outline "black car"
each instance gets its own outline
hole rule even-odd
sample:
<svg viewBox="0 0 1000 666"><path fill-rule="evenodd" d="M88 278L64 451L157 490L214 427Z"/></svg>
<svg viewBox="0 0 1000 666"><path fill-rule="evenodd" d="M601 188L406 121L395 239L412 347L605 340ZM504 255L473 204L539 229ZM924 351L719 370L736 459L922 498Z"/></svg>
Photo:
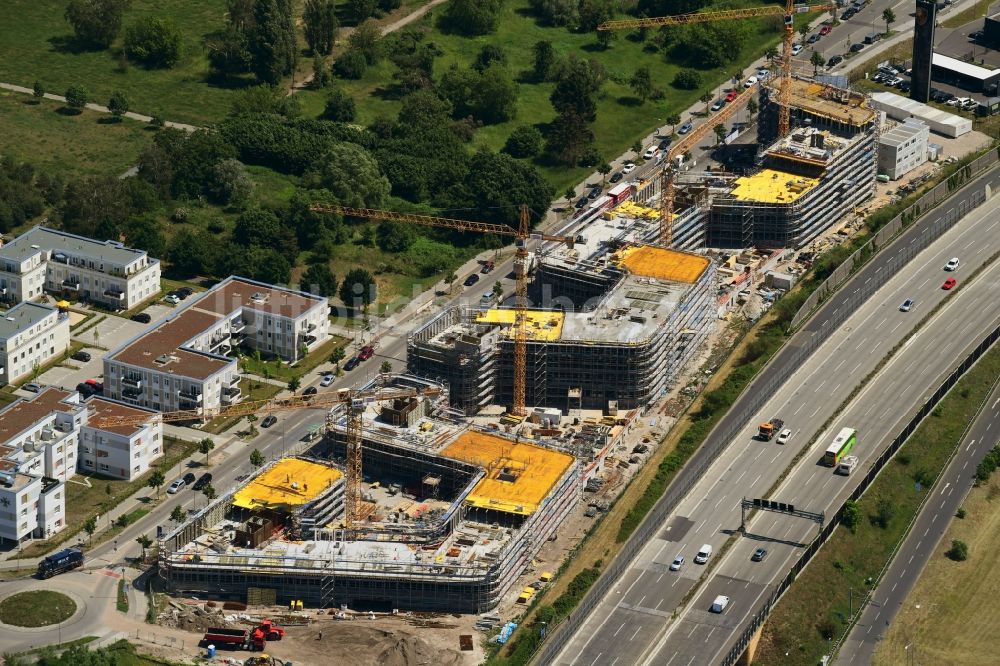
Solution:
<svg viewBox="0 0 1000 666"><path fill-rule="evenodd" d="M855 43L850 47L850 51L854 53L855 53L859 52L865 48L865 44L861 43Z"/></svg>
<svg viewBox="0 0 1000 666"><path fill-rule="evenodd" d="M138 313L131 316L130 319L137 322L147 324L151 322L151 315L144 313Z"/></svg>
<svg viewBox="0 0 1000 666"><path fill-rule="evenodd" d="M603 190L600 186L593 186L588 194L588 199L595 199L600 196Z"/></svg>
<svg viewBox="0 0 1000 666"><path fill-rule="evenodd" d="M186 485L190 485L194 483L196 478L194 474L189 472L182 477Z"/></svg>
<svg viewBox="0 0 1000 666"><path fill-rule="evenodd" d="M839 55L835 55L830 58L827 63L826 67L832 67L839 64L843 62L843 57Z"/></svg>
<svg viewBox="0 0 1000 666"><path fill-rule="evenodd" d="M664 138L666 139L661 140L658 146L661 151L668 149L672 142L672 139L668 138Z"/></svg>
<svg viewBox="0 0 1000 666"><path fill-rule="evenodd" d="M357 357L353 357L347 361L344 367L344 370L347 371L353 370L355 368L359 365L361 361Z"/></svg>
<svg viewBox="0 0 1000 666"><path fill-rule="evenodd" d="M622 180L623 176L622 172L617 172L611 176L609 180L611 184L613 184L617 183Z"/></svg>
<svg viewBox="0 0 1000 666"><path fill-rule="evenodd" d="M211 473L204 473L197 480L192 487L195 491L199 491L208 485L209 485L213 477Z"/></svg>
<svg viewBox="0 0 1000 666"><path fill-rule="evenodd" d="M274 415L267 415L261 422L261 428L268 428L276 423L277 419Z"/></svg>
<svg viewBox="0 0 1000 666"><path fill-rule="evenodd" d="M91 359L91 355L87 352L81 350L74 353L71 357L74 360L85 362L89 362Z"/></svg>
<svg viewBox="0 0 1000 666"><path fill-rule="evenodd" d="M472 273L465 279L464 284L467 287L471 286L477 283L480 279L478 274Z"/></svg>
<svg viewBox="0 0 1000 666"><path fill-rule="evenodd" d="M309 386L311 387L307 387L303 392L303 395L314 395L318 393L318 389L314 386Z"/></svg>
<svg viewBox="0 0 1000 666"><path fill-rule="evenodd" d="M193 289L185 286L177 289L176 291L181 298L186 298L194 293Z"/></svg>
<svg viewBox="0 0 1000 666"><path fill-rule="evenodd" d="M96 389L90 385L85 383L86 382L82 382L76 385L76 389L83 399L89 398L97 393Z"/></svg>
<svg viewBox="0 0 1000 666"><path fill-rule="evenodd" d="M588 204L589 200L588 198L584 196L577 200L574 207L578 209L582 208Z"/></svg>

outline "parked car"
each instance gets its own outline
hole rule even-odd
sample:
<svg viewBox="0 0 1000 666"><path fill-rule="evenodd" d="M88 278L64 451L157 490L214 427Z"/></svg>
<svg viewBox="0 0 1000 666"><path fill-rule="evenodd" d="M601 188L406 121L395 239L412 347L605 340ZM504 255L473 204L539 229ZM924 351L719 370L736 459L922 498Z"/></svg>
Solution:
<svg viewBox="0 0 1000 666"><path fill-rule="evenodd" d="M765 558L767 554L767 550L764 548L757 548L752 555L751 560L755 562L760 562Z"/></svg>
<svg viewBox="0 0 1000 666"><path fill-rule="evenodd" d="M725 100L720 98L713 103L710 108L713 113L721 109L725 104Z"/></svg>
<svg viewBox="0 0 1000 666"><path fill-rule="evenodd" d="M814 33L808 37L807 42L811 44L818 42L821 36L817 33Z"/></svg>
<svg viewBox="0 0 1000 666"><path fill-rule="evenodd" d="M667 137L667 138L662 139L658 145L659 151L663 151L668 149L672 142L671 138Z"/></svg>
<svg viewBox="0 0 1000 666"><path fill-rule="evenodd" d="M902 312L908 312L912 309L915 304L914 300L907 298L901 305L899 309Z"/></svg>
<svg viewBox="0 0 1000 666"><path fill-rule="evenodd" d="M194 491L199 491L211 483L213 477L211 473L203 473L197 480L193 486Z"/></svg>
<svg viewBox="0 0 1000 666"><path fill-rule="evenodd" d="M42 387L37 383L33 382L29 382L21 386L24 390L35 393L39 393Z"/></svg>
<svg viewBox="0 0 1000 666"><path fill-rule="evenodd" d="M947 263L944 270L949 272L957 270L960 264L960 259L956 257L952 257Z"/></svg>
<svg viewBox="0 0 1000 666"><path fill-rule="evenodd" d="M744 88L750 88L754 85L758 83L758 76L749 76L744 83Z"/></svg>
<svg viewBox="0 0 1000 666"><path fill-rule="evenodd" d="M166 295L163 299L164 302L175 305L180 302L180 298L171 293Z"/></svg>
<svg viewBox="0 0 1000 666"><path fill-rule="evenodd" d="M686 134L692 131L694 125L689 121L682 124L678 129L678 133L682 135Z"/></svg>
<svg viewBox="0 0 1000 666"><path fill-rule="evenodd" d="M130 319L137 322L147 324L151 322L151 315L144 313L138 313L131 316Z"/></svg>
<svg viewBox="0 0 1000 666"><path fill-rule="evenodd" d="M622 172L617 172L611 176L609 180L609 182L613 184L617 183L622 180L623 176Z"/></svg>
<svg viewBox="0 0 1000 666"><path fill-rule="evenodd" d="M357 358L361 361L369 360L374 354L374 347L371 345L366 345L361 348ZM478 275L472 273L471 277L475 277L476 279L472 281L472 285L479 280ZM469 284L468 279L466 283L467 287Z"/></svg>
<svg viewBox="0 0 1000 666"><path fill-rule="evenodd" d="M865 48L865 44L863 43L854 43L850 48L850 52L855 53L859 52Z"/></svg>
<svg viewBox="0 0 1000 666"><path fill-rule="evenodd" d="M463 284L467 287L471 286L477 283L480 279L478 274L472 273L465 279ZM361 359L364 360L366 359Z"/></svg>
<svg viewBox="0 0 1000 666"><path fill-rule="evenodd" d="M603 191L602 187L598 186L593 186L588 193L588 199L593 200L599 197Z"/></svg>
<svg viewBox="0 0 1000 666"><path fill-rule="evenodd" d="M353 357L347 361L344 367L344 371L351 371L359 365L361 361L357 357Z"/></svg>
<svg viewBox="0 0 1000 666"><path fill-rule="evenodd" d="M176 290L177 293L182 299L192 295L195 291L189 287L185 287L181 287Z"/></svg>
<svg viewBox="0 0 1000 666"><path fill-rule="evenodd" d="M167 492L170 494L174 494L178 492L186 483L184 479L180 478L172 482L168 487Z"/></svg>
<svg viewBox="0 0 1000 666"><path fill-rule="evenodd" d="M643 154L643 159L647 160L651 159L659 152L659 148L654 145L649 146Z"/></svg>
<svg viewBox="0 0 1000 666"><path fill-rule="evenodd" d="M732 102L737 98L739 93L735 90L730 90L726 95L724 99L726 103Z"/></svg>
<svg viewBox="0 0 1000 666"><path fill-rule="evenodd" d="M679 571L682 567L685 562L684 556L678 554L673 561L670 566L670 571Z"/></svg>
<svg viewBox="0 0 1000 666"><path fill-rule="evenodd" d="M839 55L835 55L830 58L827 62L826 66L829 68L837 65L843 62L844 58Z"/></svg>
<svg viewBox="0 0 1000 666"><path fill-rule="evenodd" d="M579 198L576 202L574 207L578 209L582 208L588 204L589 200L586 196Z"/></svg>
<svg viewBox="0 0 1000 666"><path fill-rule="evenodd" d="M72 354L71 359L84 362L89 362L91 359L91 354L85 351L81 350Z"/></svg>
<svg viewBox="0 0 1000 666"><path fill-rule="evenodd" d="M832 29L830 25L822 25L819 31L819 35L824 36L828 35L831 31L831 29Z"/></svg>
<svg viewBox="0 0 1000 666"><path fill-rule="evenodd" d="M261 422L261 428L268 428L275 424L277 420L276 416L271 415L267 415Z"/></svg>
<svg viewBox="0 0 1000 666"><path fill-rule="evenodd" d="M311 387L307 387L303 392L303 395L308 396L314 395L318 393L318 388L314 386L309 386Z"/></svg>
<svg viewBox="0 0 1000 666"><path fill-rule="evenodd" d="M955 278L949 277L942 285L942 289L946 290L950 290L956 286L957 282Z"/></svg>
<svg viewBox="0 0 1000 666"><path fill-rule="evenodd" d="M624 174L628 174L635 170L636 166L635 163L630 161L631 162L627 162L623 165L622 172Z"/></svg>
<svg viewBox="0 0 1000 666"><path fill-rule="evenodd" d="M797 43L792 46L791 52L792 56L798 55L803 49L804 48L801 43Z"/></svg>
<svg viewBox="0 0 1000 666"><path fill-rule="evenodd" d="M771 71L768 68L762 67L757 70L756 76L761 80L767 78L771 75Z"/></svg>
<svg viewBox="0 0 1000 666"><path fill-rule="evenodd" d="M190 472L186 472L182 478L186 485L190 485L194 483L196 478L194 474Z"/></svg>
<svg viewBox="0 0 1000 666"><path fill-rule="evenodd" d="M320 386L325 388L331 386L335 380L335 376L332 374L327 374L322 377L320 382Z"/></svg>

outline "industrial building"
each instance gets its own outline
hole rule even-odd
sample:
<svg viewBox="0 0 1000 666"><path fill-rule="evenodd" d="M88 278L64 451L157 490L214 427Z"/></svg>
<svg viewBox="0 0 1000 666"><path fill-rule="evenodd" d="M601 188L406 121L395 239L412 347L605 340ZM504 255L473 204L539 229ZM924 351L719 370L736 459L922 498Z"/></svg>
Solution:
<svg viewBox="0 0 1000 666"><path fill-rule="evenodd" d="M632 409L660 396L704 339L715 321L715 266L706 256L632 242L638 236L646 236L659 225L654 221L606 215L593 220L572 248L552 246L540 252L531 292L541 306L528 313L526 403L562 409ZM452 404L470 415L491 404L511 404L513 393L514 310L458 306L443 311L408 337L408 368L412 373L448 384Z"/></svg>
<svg viewBox="0 0 1000 666"><path fill-rule="evenodd" d="M548 537L553 534L582 493L581 454L588 459L607 446L609 427L589 425L562 429L550 420L545 431L568 435L536 440L528 430L519 439L478 429L454 418L444 395L416 399L427 402L424 415L409 425L392 426L385 418L400 405L368 403L363 419L364 519L345 529L342 520L344 479L337 463L345 458L346 410L340 405L327 416L327 435L301 457L279 460L264 467L241 487L231 491L160 539L160 572L172 591L203 596L284 601L298 599L315 606L477 613L493 609L508 592ZM433 385L416 377L400 376L376 381L407 387Z"/></svg>
<svg viewBox="0 0 1000 666"><path fill-rule="evenodd" d="M972 120L913 100L890 92L876 92L871 95L873 108L885 113L890 118L901 122L911 117L919 120L926 124L931 131L950 138L955 138L972 131L973 127Z"/></svg>
<svg viewBox="0 0 1000 666"><path fill-rule="evenodd" d="M887 132L880 133L878 152L878 171L894 181L927 161L928 151L929 128L926 124L915 118L908 118Z"/></svg>
<svg viewBox="0 0 1000 666"><path fill-rule="evenodd" d="M762 85L758 130L761 145L760 168L756 173L735 179L729 193L713 197L707 221L706 240L709 247L728 248L762 247L767 248L799 248L806 245L872 194L876 175L876 145L879 118L863 95L806 79L792 78L791 111L792 130L788 136L779 139L777 131L779 108L776 83Z"/></svg>

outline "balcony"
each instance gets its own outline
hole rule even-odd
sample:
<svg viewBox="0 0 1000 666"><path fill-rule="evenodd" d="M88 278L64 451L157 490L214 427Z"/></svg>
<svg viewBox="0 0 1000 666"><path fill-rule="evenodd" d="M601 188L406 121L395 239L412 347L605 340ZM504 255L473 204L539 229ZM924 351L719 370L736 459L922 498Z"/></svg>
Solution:
<svg viewBox="0 0 1000 666"><path fill-rule="evenodd" d="M122 377L122 384L125 386L132 387L136 389L141 389L142 385L141 379L137 377Z"/></svg>
<svg viewBox="0 0 1000 666"><path fill-rule="evenodd" d="M142 395L142 391L138 388L134 388L125 386L122 390L122 395L123 399L127 400L138 401Z"/></svg>
<svg viewBox="0 0 1000 666"><path fill-rule="evenodd" d="M222 404L227 405L234 404L240 401L242 396L240 388L225 388L222 393Z"/></svg>
<svg viewBox="0 0 1000 666"><path fill-rule="evenodd" d="M78 278L68 278L63 280L61 284L64 289L71 290L79 291L80 287L80 282Z"/></svg>
<svg viewBox="0 0 1000 666"><path fill-rule="evenodd" d="M307 332L311 332L315 330L318 326L314 323L309 323L306 330Z"/></svg>
<svg viewBox="0 0 1000 666"><path fill-rule="evenodd" d="M241 318L237 318L230 321L230 332L234 335L241 332L245 329L246 325Z"/></svg>
<svg viewBox="0 0 1000 666"><path fill-rule="evenodd" d="M230 342L230 337L225 335L220 336L211 338L209 345L209 351L213 351L221 346Z"/></svg>
<svg viewBox="0 0 1000 666"><path fill-rule="evenodd" d="M107 289L103 292L105 297L119 300L124 300L126 294L122 291L117 289Z"/></svg>
<svg viewBox="0 0 1000 666"><path fill-rule="evenodd" d="M229 382L230 387L231 386L236 386L240 383L241 379L242 379L240 375L237 374L232 377Z"/></svg>
<svg viewBox="0 0 1000 666"><path fill-rule="evenodd" d="M306 345L310 345L316 342L316 336L308 335L303 337L303 341Z"/></svg>
<svg viewBox="0 0 1000 666"><path fill-rule="evenodd" d="M201 404L203 399L201 391L197 389L190 389L186 391L182 389L178 391L178 395L181 401L184 401L196 404Z"/></svg>

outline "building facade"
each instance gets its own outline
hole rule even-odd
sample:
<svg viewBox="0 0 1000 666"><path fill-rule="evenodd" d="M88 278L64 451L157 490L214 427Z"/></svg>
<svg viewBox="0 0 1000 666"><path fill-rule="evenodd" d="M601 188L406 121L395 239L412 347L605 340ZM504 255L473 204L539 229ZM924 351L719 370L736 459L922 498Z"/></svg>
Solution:
<svg viewBox="0 0 1000 666"><path fill-rule="evenodd" d="M878 156L878 170L880 174L886 174L891 180L896 180L927 161L929 133L929 127L919 119L909 118L902 123L890 130L881 134L879 139Z"/></svg>
<svg viewBox="0 0 1000 666"><path fill-rule="evenodd" d="M129 248L116 241L99 241L40 226L36 226L0 248L0 296L13 303L37 299L44 292L74 300L93 302L114 310L130 309L160 292L160 262L141 250Z"/></svg>
<svg viewBox="0 0 1000 666"><path fill-rule="evenodd" d="M154 412L95 397L87 401L90 415L105 417L135 417L150 416L149 420L139 425L95 427L86 423L82 426L79 438L79 469L124 480L131 481L146 473L154 461L162 457L164 452L162 421L153 418Z"/></svg>
<svg viewBox="0 0 1000 666"><path fill-rule="evenodd" d="M8 310L0 321L0 384L9 384L29 375L55 357L64 353L70 345L70 329L68 316L53 307L24 301Z"/></svg>

